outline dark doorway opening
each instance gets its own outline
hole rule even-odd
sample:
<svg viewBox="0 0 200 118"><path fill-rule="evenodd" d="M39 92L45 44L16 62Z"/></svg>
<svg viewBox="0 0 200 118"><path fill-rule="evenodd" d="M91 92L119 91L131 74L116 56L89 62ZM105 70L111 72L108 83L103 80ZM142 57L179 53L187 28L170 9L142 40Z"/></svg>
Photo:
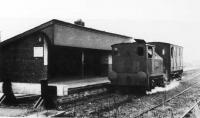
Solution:
<svg viewBox="0 0 200 118"><path fill-rule="evenodd" d="M108 75L108 56L110 52L105 50L87 49L73 47L59 46L53 46L51 49L51 50L49 58L49 74L50 80L55 81L64 79L65 80L80 79L98 77L103 77Z"/></svg>

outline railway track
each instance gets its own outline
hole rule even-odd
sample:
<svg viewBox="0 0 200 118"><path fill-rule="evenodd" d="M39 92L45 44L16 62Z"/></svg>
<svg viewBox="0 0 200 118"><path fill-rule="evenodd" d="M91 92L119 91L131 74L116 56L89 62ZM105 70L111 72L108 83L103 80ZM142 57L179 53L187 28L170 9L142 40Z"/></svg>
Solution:
<svg viewBox="0 0 200 118"><path fill-rule="evenodd" d="M99 116L99 114L101 114L105 112L109 112L115 109L116 111L118 108L119 107L122 105L126 105L124 104L130 103L133 101L131 100L137 99L141 98L140 97L132 95L131 94L131 98L130 96L125 100L119 101L121 102L117 102L109 106L103 107L105 108L101 108L98 110L96 110L90 114L96 115L95 114ZM191 76L190 81L193 79L194 79L198 76L200 75L199 72L198 73L194 73L192 77ZM161 99L161 100L163 99L159 97L157 97L153 99L156 99L156 101ZM181 91L184 92L190 89L189 87L188 89L186 89L185 91ZM168 99L168 100L165 101L169 101L174 98L169 99L171 98ZM158 106L162 105L162 103L158 105ZM176 96L172 96L174 97L178 96L177 94ZM152 109L154 109L153 106ZM157 107L156 105L155 108ZM186 82L185 80L184 82ZM181 94L180 92L179 94Z"/></svg>
<svg viewBox="0 0 200 118"><path fill-rule="evenodd" d="M200 84L200 82L195 82L197 83L194 83L189 87L185 89L177 94L167 99L161 103L159 103L159 104L152 107L148 109L143 111L139 114L133 117L136 118L141 117L142 116L150 111L151 111L159 107L164 106L164 104L165 104L173 99L177 98L179 96L188 91L197 85ZM195 74L197 75L193 76L193 80L194 79L200 75L200 74ZM158 100L162 98L156 98ZM186 82L185 80L184 82Z"/></svg>
<svg viewBox="0 0 200 118"><path fill-rule="evenodd" d="M187 82L187 81L191 81L195 79L196 79L196 77L200 76L200 73L198 72L194 73L193 73L191 77L190 75L190 79L186 80L179 81L181 82L179 83L183 83L183 84ZM153 96L152 100L157 100L155 101L162 99L163 99L163 95L162 97L156 97L154 98ZM181 92L181 91L175 89L174 91ZM193 83L186 86L190 86L190 88L192 84L193 86ZM183 91L183 90L182 89L182 91ZM166 93L165 92L165 94L166 94Z"/></svg>
<svg viewBox="0 0 200 118"><path fill-rule="evenodd" d="M103 85L101 89L101 87L97 87L97 90L91 89L92 88L89 89L81 90L81 92L78 92L77 95L72 94L72 93L68 96L63 97L57 100L61 103L59 103L62 108L57 110L63 110L61 113L61 114L53 116L60 117L84 117L103 117L111 111L117 111L117 110L119 107L128 103L132 104L133 100L136 99L140 98L142 96L138 96L132 95L131 96L127 95L125 97L119 96L116 93L115 95L108 92L106 87L104 86L103 88ZM192 76L188 81L193 79L198 76L199 76L199 73L197 72L195 73L193 73ZM107 115L109 118L109 116L112 117L113 115ZM182 81L182 83L187 82L187 81ZM117 115L115 112L114 116L118 116ZM153 98L156 99L160 99L159 97L157 98ZM89 91L93 91L94 92L89 92ZM120 113L120 111L117 112ZM90 106L88 107L85 106Z"/></svg>
<svg viewBox="0 0 200 118"><path fill-rule="evenodd" d="M195 113L197 114L193 113L194 114L197 116L195 117L199 117L200 114L199 114L200 111L198 106L200 102L200 100L198 100L195 104L186 111L185 112L180 118L190 118L192 113L193 111L191 110L197 110L193 112L199 112L197 113Z"/></svg>
<svg viewBox="0 0 200 118"><path fill-rule="evenodd" d="M128 104L134 105L134 103L137 103L137 99L145 98L147 96L130 95L128 94L124 95L120 95L115 93L111 93L107 90L109 90L109 86L105 85L101 86L99 86L95 88L89 87L89 89L79 89L75 89L70 92L73 92L66 96L58 98L58 110L63 110L62 114L59 114L58 117L64 117L62 116L71 117L85 117L83 116L92 117L98 116L101 117L105 117L105 114L107 114L111 113L111 115L107 115L107 117L113 117L117 114L116 113L112 114L111 112L116 111L121 109L119 108ZM169 101L176 98L177 97L199 83L190 82L199 76L200 76L200 72L195 72L191 74L193 76L183 81L181 81L182 84L189 82L191 83L186 86L191 86L182 91L176 90L181 93L179 93L167 99L163 102L161 100L161 103L155 106L147 107L150 109L140 112L140 114L136 114L135 113L134 117L139 117L151 110L153 110L163 105L163 103L165 104ZM152 95L147 95L153 98L150 98L155 100L153 101L159 101L163 95L158 95L164 93L158 93L160 94ZM29 96L19 96L18 99L19 99L23 102L25 102L32 98L31 95ZM21 104L23 105L17 106L18 107L25 106L27 105ZM120 116L120 111L118 111L118 112ZM136 113L139 111L135 110ZM60 105L61 107L60 109L59 107ZM27 104L29 104L28 101Z"/></svg>
<svg viewBox="0 0 200 118"><path fill-rule="evenodd" d="M95 95L87 96L85 99L83 96L83 99L81 98L78 99L73 101L74 102L68 101L66 99L67 103L63 105L68 107L66 107L61 110L67 111L64 116L69 117L73 117L77 116L77 112L81 117L87 116L88 117L98 116L103 117L102 113L103 114L107 114L110 112L116 111L119 107L119 110L121 106L128 104L133 104L134 100L137 99L141 99L139 98L144 97L146 96L129 95L126 97L122 97L122 96L117 98L113 97L116 95L105 92L105 93L97 95L93 94ZM188 79L188 81L192 80L199 76L200 75L199 72L196 72L191 74L193 76ZM158 97L154 97L154 99L158 99L156 100L162 99ZM181 81L183 82L181 83L186 83L187 81ZM159 103L161 104L157 106L162 106L162 103ZM179 92L181 91L176 91ZM169 100L171 99L166 99ZM185 91L187 91L186 89ZM153 94L152 96L154 96ZM157 96L156 94L155 96ZM173 97L175 97L174 95ZM156 106L155 108L157 108ZM152 109L154 109L153 107ZM166 104L166 101L165 102ZM89 107L86 107L87 106ZM81 114L83 115L80 115Z"/></svg>
<svg viewBox="0 0 200 118"><path fill-rule="evenodd" d="M187 82L187 81L191 81L193 79L198 76L200 75L199 71L195 72L191 74L190 77L188 77L190 79L182 80L181 82ZM199 70L199 69L198 69ZM187 76L186 76L187 77Z"/></svg>
<svg viewBox="0 0 200 118"><path fill-rule="evenodd" d="M156 104L160 103L162 106L163 100L163 96L164 92L160 92L158 93L146 96L142 96L140 97L133 95L131 95L128 97L133 99L128 102L121 102L124 104L116 105L119 103L114 104L110 106L109 110L98 110L101 112L98 114L106 112L109 114L113 114L113 112L117 111L119 115L123 115L120 117L129 117L129 116L123 114L127 114L128 113L123 113L129 111L131 114L130 118L131 117L133 117L137 115L138 114L138 110L141 111L143 111L138 109L139 108L142 106L143 106L145 110L147 108L151 109L156 105L152 105L155 104L151 102L154 101L149 99L154 99ZM196 81L197 77L200 75L199 72L198 73L194 73L193 72L192 77L189 78L190 82L187 81L183 81L182 84L184 83L184 85L185 88L189 86L190 86L196 82L191 83L191 81ZM171 93L180 93L183 89L181 86L181 89L175 89L171 90L174 91ZM166 94L169 96L167 97L165 98L169 98L166 100L170 100L170 96L174 96L177 94L171 94L170 92ZM108 116L107 114L107 117L110 117L110 115ZM109 108L105 108L103 109L107 109ZM186 82L188 83L186 84L185 84ZM142 103L144 103L144 107L143 104ZM115 116L116 115L112 116L115 117ZM186 89L185 91L187 91ZM144 100L146 101L143 101ZM162 101L159 101L160 100ZM147 101L149 102L146 102ZM139 105L136 105L137 104ZM122 105L124 106L121 106ZM127 109L128 108L130 109ZM121 113L122 111L122 114ZM134 114L136 115L133 115Z"/></svg>

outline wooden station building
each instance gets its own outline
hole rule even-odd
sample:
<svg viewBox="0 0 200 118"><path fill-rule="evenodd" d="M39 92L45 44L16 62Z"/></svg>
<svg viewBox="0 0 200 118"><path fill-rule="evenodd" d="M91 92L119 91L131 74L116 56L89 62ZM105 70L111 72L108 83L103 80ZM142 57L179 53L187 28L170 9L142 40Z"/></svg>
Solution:
<svg viewBox="0 0 200 118"><path fill-rule="evenodd" d="M46 79L50 81L63 80L68 80L84 78L97 77L106 76L111 69L112 60L111 57L111 45L117 43L129 40L131 37L118 34L111 33L90 28L57 20L54 19L27 31L23 33L13 37L0 43L0 74L1 80L8 79L14 82L37 83Z"/></svg>

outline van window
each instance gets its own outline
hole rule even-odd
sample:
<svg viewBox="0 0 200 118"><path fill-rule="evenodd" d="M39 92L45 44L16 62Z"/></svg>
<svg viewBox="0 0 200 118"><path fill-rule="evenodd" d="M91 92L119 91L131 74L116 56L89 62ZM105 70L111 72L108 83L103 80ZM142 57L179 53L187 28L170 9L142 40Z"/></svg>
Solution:
<svg viewBox="0 0 200 118"><path fill-rule="evenodd" d="M139 56L143 56L144 55L144 51L143 47L138 47L137 49L137 53Z"/></svg>
<svg viewBox="0 0 200 118"><path fill-rule="evenodd" d="M148 46L148 58L152 58L153 56L153 48L150 46Z"/></svg>
<svg viewBox="0 0 200 118"><path fill-rule="evenodd" d="M162 49L162 55L165 55L165 49Z"/></svg>
<svg viewBox="0 0 200 118"><path fill-rule="evenodd" d="M175 48L171 47L171 56L173 59L173 55L174 49Z"/></svg>

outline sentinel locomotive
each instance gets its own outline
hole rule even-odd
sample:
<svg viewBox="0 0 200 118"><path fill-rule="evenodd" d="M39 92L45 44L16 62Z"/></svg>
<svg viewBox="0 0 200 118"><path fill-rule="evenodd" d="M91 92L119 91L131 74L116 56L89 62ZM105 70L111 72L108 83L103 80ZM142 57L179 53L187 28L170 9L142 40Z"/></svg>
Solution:
<svg viewBox="0 0 200 118"><path fill-rule="evenodd" d="M175 78L181 78L183 71L183 61L182 56L183 48L180 46L175 45L167 43L157 42L151 42L147 43L143 40L139 39L135 39L136 42L132 43L121 43L112 45L112 71L109 75L109 81L110 79L112 85L116 86L137 87L142 88L146 90L150 90L156 86L164 86L166 82L171 80Z"/></svg>

